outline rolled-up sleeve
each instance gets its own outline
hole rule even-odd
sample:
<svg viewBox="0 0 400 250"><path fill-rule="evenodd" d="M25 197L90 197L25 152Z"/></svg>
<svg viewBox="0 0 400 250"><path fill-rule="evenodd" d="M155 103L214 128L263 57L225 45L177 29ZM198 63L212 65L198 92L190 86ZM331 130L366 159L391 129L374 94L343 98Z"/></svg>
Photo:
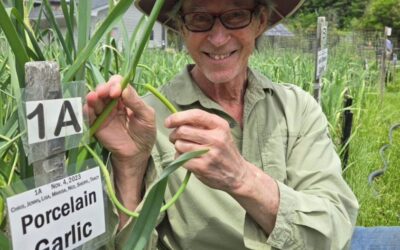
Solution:
<svg viewBox="0 0 400 250"><path fill-rule="evenodd" d="M280 195L280 203L275 226L270 235L266 235L250 216L246 216L244 230L244 238L246 246L253 249L267 249L271 248L282 249L348 249L357 215L358 205L356 198L344 180L341 175L341 163L328 133L328 125L319 105L307 94L301 94L307 100L301 109L296 120L299 126L298 135L293 144L288 147L288 155L286 165L286 173L287 177L284 182L277 181Z"/></svg>
<svg viewBox="0 0 400 250"><path fill-rule="evenodd" d="M109 200L109 205L111 208L108 215L109 217L109 222L112 224L108 227L112 230L112 238L104 249L121 249L125 246L128 241L134 226L135 222L134 218L130 217L127 223L118 231L119 219L119 212L115 205ZM155 167L155 161L153 157L150 157L148 166L145 178L145 182L146 196L151 186L158 177L158 174ZM158 240L158 234L156 230L153 230L145 249L148 250L153 250L157 248ZM114 183L113 173L110 159L107 164L109 169L113 187ZM160 214L157 220L157 226L163 219L166 213L160 213ZM143 206L145 198L138 206L135 211L140 212Z"/></svg>

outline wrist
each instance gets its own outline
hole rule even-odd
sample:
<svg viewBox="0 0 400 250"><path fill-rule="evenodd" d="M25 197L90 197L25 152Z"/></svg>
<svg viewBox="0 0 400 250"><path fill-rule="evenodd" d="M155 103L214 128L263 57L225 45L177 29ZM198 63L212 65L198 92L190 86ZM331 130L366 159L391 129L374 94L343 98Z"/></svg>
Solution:
<svg viewBox="0 0 400 250"><path fill-rule="evenodd" d="M126 177L131 176L129 175L135 176L141 173L144 173L147 166L148 161L150 157L150 154L142 154L134 156L128 157L123 157L113 154L112 153L110 158L113 168L113 170L115 174L119 174L126 175Z"/></svg>
<svg viewBox="0 0 400 250"><path fill-rule="evenodd" d="M243 172L237 180L231 187L231 188L228 193L232 196L235 197L243 197L250 196L253 191L254 193L254 189L253 187L258 178L260 173L252 167L252 165L246 161L244 161L242 165Z"/></svg>

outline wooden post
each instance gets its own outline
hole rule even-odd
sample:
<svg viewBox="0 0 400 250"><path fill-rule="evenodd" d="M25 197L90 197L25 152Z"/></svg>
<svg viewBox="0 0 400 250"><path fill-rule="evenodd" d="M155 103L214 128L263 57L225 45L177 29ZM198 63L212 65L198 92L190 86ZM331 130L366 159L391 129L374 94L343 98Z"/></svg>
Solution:
<svg viewBox="0 0 400 250"><path fill-rule="evenodd" d="M391 32L391 28L387 27L385 27L383 42L382 52L381 61L381 65L380 84L380 91L381 99L383 99L384 92L385 88L386 80L386 58L387 60L386 54L386 50L387 46L386 41Z"/></svg>
<svg viewBox="0 0 400 250"><path fill-rule="evenodd" d="M393 68L392 79L395 84L396 81L396 77L397 61L397 54L395 53L393 53L392 64L393 62Z"/></svg>
<svg viewBox="0 0 400 250"><path fill-rule="evenodd" d="M324 72L326 70L328 53L327 50L327 23L325 19L325 17L319 17L318 20L317 35L316 58L315 69L314 92L314 97L318 103L321 103L321 93L322 83L321 79Z"/></svg>
<svg viewBox="0 0 400 250"><path fill-rule="evenodd" d="M344 148L343 153L343 164L342 168L344 169L347 167L349 155L349 140L351 136L353 119L353 114L351 110L350 109L352 105L353 100L351 96L349 96L348 91L347 89L344 98L344 108L345 110L343 114L343 118L342 137L342 148Z"/></svg>
<svg viewBox="0 0 400 250"><path fill-rule="evenodd" d="M43 91L35 91L27 92L26 101L34 101L63 98L61 89L59 68L57 63L53 62L30 62L25 65L26 84L27 88L32 87L36 89L40 86ZM51 155L47 158L33 163L35 182L37 186L49 183L56 180L66 177L65 159L64 148L65 150L64 142L64 138L60 138L32 145L32 152L45 152L46 155Z"/></svg>

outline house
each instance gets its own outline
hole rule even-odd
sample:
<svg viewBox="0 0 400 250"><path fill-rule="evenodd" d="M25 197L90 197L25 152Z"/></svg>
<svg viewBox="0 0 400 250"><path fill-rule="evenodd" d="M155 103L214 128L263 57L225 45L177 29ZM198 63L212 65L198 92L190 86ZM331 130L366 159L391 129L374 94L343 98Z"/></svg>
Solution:
<svg viewBox="0 0 400 250"><path fill-rule="evenodd" d="M149 47L163 48L168 44L167 39L168 35L167 34L167 28L159 23L157 22L156 22L153 28L153 30L150 38ZM133 5L131 5L123 17L123 21L127 29L128 35L130 36L134 30L134 29L139 22L143 14Z"/></svg>
<svg viewBox="0 0 400 250"><path fill-rule="evenodd" d="M105 19L108 13L109 0L92 0L91 19L91 30L94 31L96 27ZM122 18L122 20L126 28L126 30L129 36L132 34L135 28L142 16L142 13L133 5L131 5ZM151 39L150 37L149 47L162 48L166 46L167 42L167 30L164 26L159 23L156 23L152 32ZM30 19L35 22L40 22L40 28L48 28L49 24L46 18L42 13L40 20L39 19L42 0L34 0L34 7L30 14ZM61 6L61 0L49 0L56 20L59 25L62 32L66 32L66 26ZM121 41L122 35L121 25L117 25L113 31L113 35L117 40ZM69 0L65 1L69 4Z"/></svg>
<svg viewBox="0 0 400 250"><path fill-rule="evenodd" d="M296 39L295 35L290 31L282 24L280 23L269 29L265 32L264 32L263 36L258 45L259 48L275 48L273 49L290 47L292 43L296 43L298 42Z"/></svg>
<svg viewBox="0 0 400 250"><path fill-rule="evenodd" d="M264 35L272 37L273 36L277 36L281 37L283 36L288 37L292 37L295 35L287 29L283 24L278 24L266 31Z"/></svg>

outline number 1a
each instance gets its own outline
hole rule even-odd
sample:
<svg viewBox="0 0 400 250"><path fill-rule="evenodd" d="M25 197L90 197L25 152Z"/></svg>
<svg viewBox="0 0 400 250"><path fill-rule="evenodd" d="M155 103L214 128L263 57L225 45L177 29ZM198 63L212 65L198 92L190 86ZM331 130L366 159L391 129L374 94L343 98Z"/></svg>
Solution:
<svg viewBox="0 0 400 250"><path fill-rule="evenodd" d="M81 127L76 116L70 101L66 100L62 104L59 113L54 133L53 133L55 137L59 137L60 134L63 127L72 126L76 132L81 132ZM38 133L39 139L44 139L46 135L46 130L44 112L44 107L43 103L39 103L35 109L31 113L27 115L27 119L31 120L32 119L37 116L38 122ZM70 120L65 121L65 116L68 112ZM51 113L46 115L52 115Z"/></svg>

